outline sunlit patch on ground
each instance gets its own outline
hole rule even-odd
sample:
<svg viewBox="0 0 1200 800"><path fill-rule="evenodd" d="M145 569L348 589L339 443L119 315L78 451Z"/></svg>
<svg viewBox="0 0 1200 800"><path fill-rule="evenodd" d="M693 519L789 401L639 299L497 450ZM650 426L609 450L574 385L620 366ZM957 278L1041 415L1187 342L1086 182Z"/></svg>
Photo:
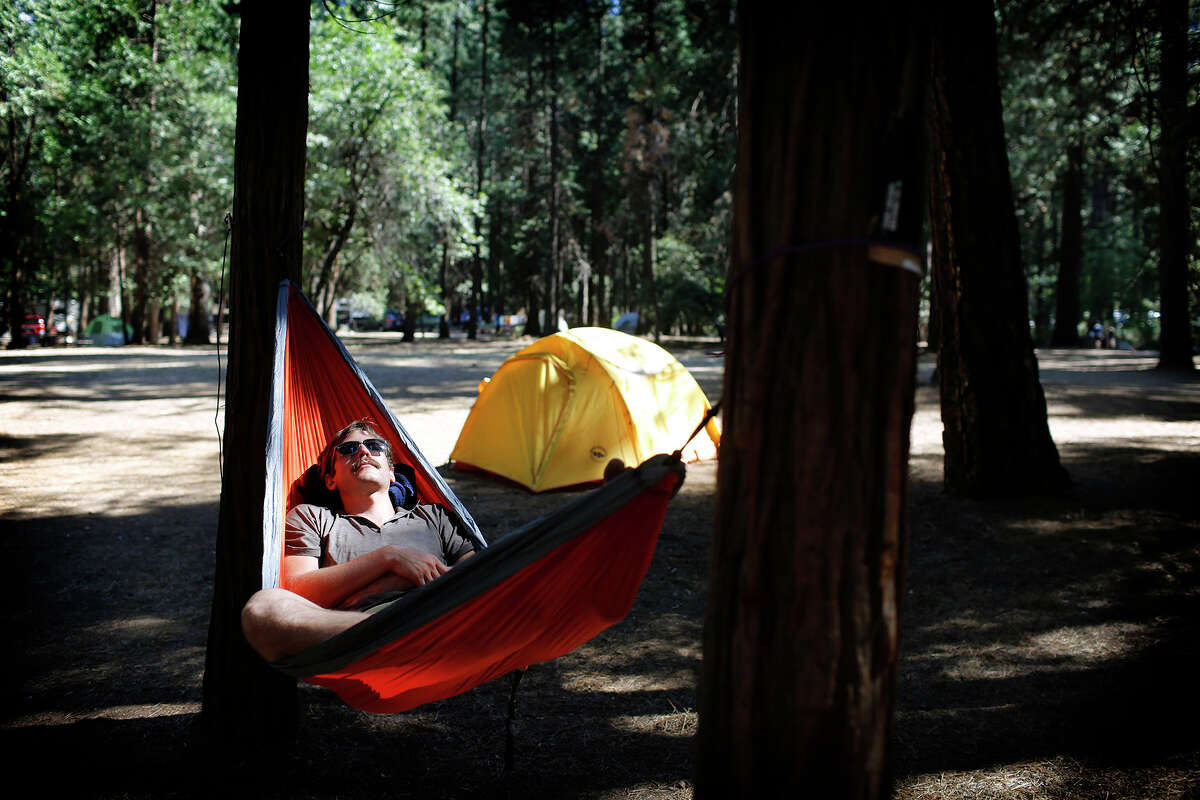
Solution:
<svg viewBox="0 0 1200 800"><path fill-rule="evenodd" d="M130 720L198 714L200 710L200 704L196 702L186 703L161 703L115 706L99 709L85 713L69 712L45 712L15 719L4 723L2 727L17 728L39 726L58 726L74 724L86 720Z"/></svg>
<svg viewBox="0 0 1200 800"><path fill-rule="evenodd" d="M902 626L896 752L900 781L893 798L1070 799L1192 798L1200 788L1200 705L1194 673L1200 661L1200 492L1200 383L1168 380L1147 356L1051 350L1041 356L1052 431L1076 486L1071 497L976 505L941 493L941 425L930 357L921 357L910 466L910 550ZM216 357L212 349L131 348L105 351L79 349L0 356L0 524L15 573L4 618L14 638L0 744L18 762L33 753L66 752L87 760L89 792L102 781L106 796L150 797L179 791L178 775L197 769L188 749L201 695L220 483ZM516 695L514 770L503 779L511 681L506 677L404 715L375 716L346 708L325 690L301 684L298 757L279 767L281 796L491 797L690 798L703 622L716 490L717 462L689 464L687 481L670 506L654 560L629 616L574 653L528 670ZM571 494L536 494L444 465L482 379L526 341L398 343L398 336L347 337L350 347L406 428L493 538L568 501ZM720 396L723 362L698 345L677 353L713 399ZM316 750L337 754L330 766L307 757Z"/></svg>

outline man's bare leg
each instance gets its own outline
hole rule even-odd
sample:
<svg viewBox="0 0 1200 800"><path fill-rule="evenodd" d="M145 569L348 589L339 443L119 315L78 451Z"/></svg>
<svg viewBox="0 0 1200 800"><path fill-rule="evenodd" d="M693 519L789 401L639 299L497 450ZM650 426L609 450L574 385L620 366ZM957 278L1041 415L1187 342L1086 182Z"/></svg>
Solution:
<svg viewBox="0 0 1200 800"><path fill-rule="evenodd" d="M242 627L247 640L267 661L272 662L297 653L326 640L360 622L369 615L364 612L326 609L292 592L282 589L274 588L255 592L242 611Z"/></svg>

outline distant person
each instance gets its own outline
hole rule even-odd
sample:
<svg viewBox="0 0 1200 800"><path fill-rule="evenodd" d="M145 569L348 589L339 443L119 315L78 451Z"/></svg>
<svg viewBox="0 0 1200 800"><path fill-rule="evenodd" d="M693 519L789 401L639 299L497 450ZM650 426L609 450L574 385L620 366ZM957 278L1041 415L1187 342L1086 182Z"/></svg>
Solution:
<svg viewBox="0 0 1200 800"><path fill-rule="evenodd" d="M1102 324L1100 322L1096 322L1092 327L1089 335L1093 342L1092 347L1099 350L1103 345L1103 339L1104 333Z"/></svg>

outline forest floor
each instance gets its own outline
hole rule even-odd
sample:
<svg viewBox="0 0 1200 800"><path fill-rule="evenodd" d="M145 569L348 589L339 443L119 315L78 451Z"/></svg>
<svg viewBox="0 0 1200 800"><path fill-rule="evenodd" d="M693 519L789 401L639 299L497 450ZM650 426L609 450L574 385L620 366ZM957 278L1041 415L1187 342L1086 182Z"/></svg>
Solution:
<svg viewBox="0 0 1200 800"><path fill-rule="evenodd" d="M530 668L521 685L513 770L503 774L509 681L505 678L405 714L378 717L346 708L327 691L301 684L299 733L291 757L241 773L208 762L195 743L211 592L219 492L217 389L218 353L212 348L49 349L0 353L0 542L9 561L1 621L9 634L0 700L0 754L10 786L32 785L49 796L187 797L223 794L288 797L541 798L687 798L692 795L696 698L716 477L715 463L691 464L685 485L671 505L651 569L629 617L569 656ZM977 504L941 493L941 427L929 355L921 360L910 472L910 538L895 737L896 798L1200 798L1200 381L1157 373L1153 353L1054 350L1038 352L1052 432L1075 485L1069 496ZM481 380L524 342L421 341L407 345L386 335L347 336L348 346L433 464L444 464ZM563 494L534 495L444 466L440 468L486 532L501 533L566 501ZM713 399L719 396L723 366L710 341L668 342Z"/></svg>

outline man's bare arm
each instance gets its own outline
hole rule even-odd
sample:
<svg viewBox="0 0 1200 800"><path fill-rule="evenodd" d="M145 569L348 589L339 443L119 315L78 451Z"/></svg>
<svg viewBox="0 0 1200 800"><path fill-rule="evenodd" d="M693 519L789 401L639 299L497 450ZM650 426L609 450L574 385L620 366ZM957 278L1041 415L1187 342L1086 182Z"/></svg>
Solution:
<svg viewBox="0 0 1200 800"><path fill-rule="evenodd" d="M342 564L321 568L315 556L286 556L283 561L282 586L326 608L334 608L349 596L376 582L386 583L386 589L405 589L424 584L445 573L449 568L435 556L417 549L388 545Z"/></svg>

